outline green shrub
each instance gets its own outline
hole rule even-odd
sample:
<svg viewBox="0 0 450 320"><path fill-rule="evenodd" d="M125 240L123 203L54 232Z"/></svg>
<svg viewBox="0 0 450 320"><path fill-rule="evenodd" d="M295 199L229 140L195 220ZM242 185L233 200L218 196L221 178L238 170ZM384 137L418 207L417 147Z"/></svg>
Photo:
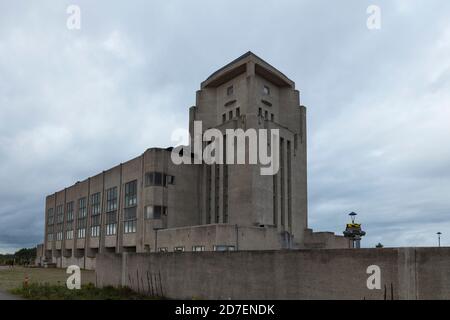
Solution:
<svg viewBox="0 0 450 320"><path fill-rule="evenodd" d="M60 285L51 285L47 283L43 284L35 283L31 283L31 284L12 290L12 293L23 297L27 299L40 300L143 300L156 299L158 298L142 295L126 287L121 287L117 288L110 286L101 288L97 288L91 283L84 285L78 290L71 290L64 286Z"/></svg>

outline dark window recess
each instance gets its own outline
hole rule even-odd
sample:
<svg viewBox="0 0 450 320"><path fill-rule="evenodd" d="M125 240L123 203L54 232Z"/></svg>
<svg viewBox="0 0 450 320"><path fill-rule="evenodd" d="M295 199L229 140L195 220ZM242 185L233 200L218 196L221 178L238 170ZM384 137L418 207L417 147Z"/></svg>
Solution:
<svg viewBox="0 0 450 320"><path fill-rule="evenodd" d="M233 117L233 111L231 111L233 110L229 111L229 119L231 120Z"/></svg>
<svg viewBox="0 0 450 320"><path fill-rule="evenodd" d="M258 111L258 115L261 116L262 116L262 108L259 108Z"/></svg>
<svg viewBox="0 0 450 320"><path fill-rule="evenodd" d="M236 111L236 117L240 117L240 108L237 108Z"/></svg>
<svg viewBox="0 0 450 320"><path fill-rule="evenodd" d="M100 215L93 215L95 216L91 216L91 226L96 226L100 225Z"/></svg>
<svg viewBox="0 0 450 320"><path fill-rule="evenodd" d="M50 225L54 223L53 208L49 208L51 209L48 209L47 218L47 224Z"/></svg>
<svg viewBox="0 0 450 320"><path fill-rule="evenodd" d="M135 220L136 218L136 211L137 213L136 207L132 207L130 208L126 208L124 211L124 221Z"/></svg>
<svg viewBox="0 0 450 320"><path fill-rule="evenodd" d="M225 123L226 121L226 116L225 112L222 116L222 122Z"/></svg>
<svg viewBox="0 0 450 320"><path fill-rule="evenodd" d="M175 176L170 175L166 175L166 184L169 185L174 185L175 183Z"/></svg>
<svg viewBox="0 0 450 320"><path fill-rule="evenodd" d="M106 213L106 224L109 224L116 223L117 217L117 212L115 211L111 212Z"/></svg>
<svg viewBox="0 0 450 320"><path fill-rule="evenodd" d="M158 205L154 206L150 205L145 208L145 218L148 219L161 219L162 215L167 216L167 207Z"/></svg>
<svg viewBox="0 0 450 320"><path fill-rule="evenodd" d="M163 185L163 177L162 173L158 172L155 172L154 175L154 184L159 186L162 185Z"/></svg>
<svg viewBox="0 0 450 320"><path fill-rule="evenodd" d="M271 121L274 121L274 114L271 114Z"/></svg>
<svg viewBox="0 0 450 320"><path fill-rule="evenodd" d="M264 115L265 119L268 119L268 112L266 109L265 113L265 117Z"/></svg>
<svg viewBox="0 0 450 320"><path fill-rule="evenodd" d="M137 204L137 180L135 180L125 184L125 208L130 207L136 206Z"/></svg>
<svg viewBox="0 0 450 320"><path fill-rule="evenodd" d="M160 172L149 172L145 174L145 185L146 187L151 186L166 186L170 184L174 184L175 180L175 176L165 174Z"/></svg>

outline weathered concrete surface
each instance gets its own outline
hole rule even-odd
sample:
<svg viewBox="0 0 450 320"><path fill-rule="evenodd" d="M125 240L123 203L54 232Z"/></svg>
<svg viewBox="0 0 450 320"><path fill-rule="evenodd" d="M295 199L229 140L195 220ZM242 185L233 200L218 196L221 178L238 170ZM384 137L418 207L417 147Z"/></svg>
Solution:
<svg viewBox="0 0 450 320"><path fill-rule="evenodd" d="M358 249L258 251L143 254L107 255L98 255L96 272L99 285L122 285L130 287L137 291L163 295L170 298L190 299L194 298L213 299L405 299L450 299L450 248L391 248L386 249ZM381 289L368 290L367 285L368 274L366 269L372 265L378 265L381 270Z"/></svg>

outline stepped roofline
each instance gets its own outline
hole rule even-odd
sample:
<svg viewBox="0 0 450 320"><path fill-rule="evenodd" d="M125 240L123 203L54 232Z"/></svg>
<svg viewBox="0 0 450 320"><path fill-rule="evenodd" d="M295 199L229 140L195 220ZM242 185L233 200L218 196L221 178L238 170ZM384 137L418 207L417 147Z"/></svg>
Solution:
<svg viewBox="0 0 450 320"><path fill-rule="evenodd" d="M212 88L217 87L243 73L252 74L257 74L271 82L281 87L289 87L293 89L295 88L295 83L274 67L250 51L249 51L218 70L209 76L206 80L201 83L201 88Z"/></svg>

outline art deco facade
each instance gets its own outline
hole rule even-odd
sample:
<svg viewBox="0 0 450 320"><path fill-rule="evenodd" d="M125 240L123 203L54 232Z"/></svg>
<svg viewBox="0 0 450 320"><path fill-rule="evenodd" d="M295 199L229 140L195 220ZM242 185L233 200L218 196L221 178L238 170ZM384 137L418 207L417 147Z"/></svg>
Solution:
<svg viewBox="0 0 450 320"><path fill-rule="evenodd" d="M197 92L196 105L190 108L190 133L194 140L194 121L202 121L203 130L215 127L225 134L225 129L280 129L280 169L276 175L264 176L260 174L260 165L216 164L189 164L175 165L171 159L171 149L152 148L135 158L46 197L46 222L43 260L63 267L74 263L89 269L95 268L95 256L102 252L171 252L192 251L263 250L303 248L324 248L347 247L348 243L344 238L327 232L313 233L307 226L307 187L306 108L300 105L299 94L293 81L252 53L249 52L214 73L201 84L201 89Z"/></svg>

